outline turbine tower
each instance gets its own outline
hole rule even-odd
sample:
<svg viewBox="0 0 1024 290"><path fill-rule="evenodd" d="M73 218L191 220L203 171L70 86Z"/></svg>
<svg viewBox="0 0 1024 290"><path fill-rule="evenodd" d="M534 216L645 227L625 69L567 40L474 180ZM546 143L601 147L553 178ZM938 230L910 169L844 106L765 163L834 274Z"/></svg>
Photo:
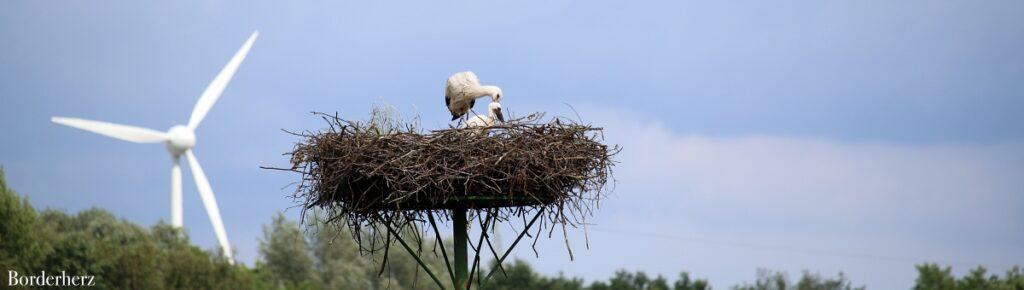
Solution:
<svg viewBox="0 0 1024 290"><path fill-rule="evenodd" d="M55 123L97 133L106 136L136 143L164 143L171 155L172 164L171 171L171 223L176 228L183 227L180 156L184 155L196 184L197 189L213 227L220 245L226 258L233 264L232 253L214 195L208 180L191 149L195 146L196 142L194 131L217 100L248 53L252 45L258 36L258 31L255 31L202 93L191 114L188 125L175 125L165 132L139 127L73 118L55 117L50 119Z"/></svg>

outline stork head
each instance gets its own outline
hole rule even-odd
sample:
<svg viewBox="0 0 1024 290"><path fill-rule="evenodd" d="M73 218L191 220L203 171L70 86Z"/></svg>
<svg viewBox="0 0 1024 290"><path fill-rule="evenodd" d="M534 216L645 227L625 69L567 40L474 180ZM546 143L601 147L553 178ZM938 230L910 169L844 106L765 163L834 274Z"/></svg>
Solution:
<svg viewBox="0 0 1024 290"><path fill-rule="evenodd" d="M481 95L487 95L491 96L492 100L492 102L500 102L501 98L503 94L501 88L496 86L483 86L484 90L484 94Z"/></svg>
<svg viewBox="0 0 1024 290"><path fill-rule="evenodd" d="M169 136L166 146L171 153L175 155L178 155L192 148L196 144L196 139L193 131L188 127L180 125L177 125L170 128L167 132Z"/></svg>
<svg viewBox="0 0 1024 290"><path fill-rule="evenodd" d="M502 112L501 104L497 102L491 102L488 106L490 116L492 119L496 119L501 122L505 122Z"/></svg>

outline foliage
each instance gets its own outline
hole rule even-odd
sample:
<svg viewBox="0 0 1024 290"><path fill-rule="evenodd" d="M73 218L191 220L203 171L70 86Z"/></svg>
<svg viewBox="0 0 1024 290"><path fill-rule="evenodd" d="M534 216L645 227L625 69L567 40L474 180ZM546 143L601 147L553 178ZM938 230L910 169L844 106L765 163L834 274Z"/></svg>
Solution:
<svg viewBox="0 0 1024 290"><path fill-rule="evenodd" d="M687 272L682 272L673 287L673 290L710 290L711 288L707 281L702 279L692 280Z"/></svg>
<svg viewBox="0 0 1024 290"><path fill-rule="evenodd" d="M20 272L33 272L43 268L41 262L52 250L46 242L49 238L49 233L42 228L36 213L27 200L22 198L7 186L2 167L0 170L0 268L7 270L12 270ZM2 277L5 281L8 274L5 270Z"/></svg>
<svg viewBox="0 0 1024 290"><path fill-rule="evenodd" d="M88 209L73 215L50 209L38 212L22 197L9 188L0 169L0 269L17 271L26 275L37 275L41 271L54 272L65 271L67 275L93 275L97 284L89 289L430 289L437 287L401 246L391 244L387 251L378 251L372 256L360 256L359 247L348 228L333 226L315 216L311 233L303 233L301 226L278 213L264 228L264 234L260 242L260 257L253 267L229 263L215 250L204 250L192 245L184 232L162 222L147 229L121 219L102 209ZM504 265L501 271L492 261L491 270L497 269L490 280L474 287L490 290L535 289L568 290L711 290L708 280L691 278L689 273L683 271L673 283L661 276L652 277L642 272L617 271L608 281L593 281L587 286L582 279L562 275L548 276L537 273L525 262L518 260ZM1024 290L1024 274L1019 266L1009 269L1002 277L988 273L984 267L975 268L961 278L953 276L951 268L932 264L917 265L918 275L914 289L921 290ZM754 282L733 286L739 290L840 290L859 289L842 273L833 279L805 272L794 285L785 274L761 269ZM433 239L424 239L424 249L420 249L423 260L442 281L446 289L452 288L443 259L435 254ZM403 232L405 239L412 240L415 230ZM386 267L379 267L388 252ZM4 282L9 272L3 270Z"/></svg>
<svg viewBox="0 0 1024 290"><path fill-rule="evenodd" d="M630 273L620 269L607 283L601 282L594 282L589 289L598 290L665 290L669 289L666 281L660 276L653 280L651 280L644 272Z"/></svg>
<svg viewBox="0 0 1024 290"><path fill-rule="evenodd" d="M271 225L263 227L263 238L260 242L260 254L263 259L265 269L270 276L272 284L285 286L285 288L306 288L302 286L315 282L313 263L309 247L301 230L295 222L287 220L281 213L274 216Z"/></svg>
<svg viewBox="0 0 1024 290"><path fill-rule="evenodd" d="M0 266L5 270L14 270L23 275L39 275L43 270L52 273L64 271L66 275L90 275L95 277L93 289L259 289L255 283L251 271L243 266L232 266L217 255L190 245L187 238L181 231L161 223L147 230L133 223L119 219L104 210L93 208L71 215L55 210L36 211L28 202L9 188L0 171ZM6 285L8 272L3 270L4 280Z"/></svg>
<svg viewBox="0 0 1024 290"><path fill-rule="evenodd" d="M96 277L94 289L410 289L431 288L433 284L413 260L394 244L390 251L389 266L383 269L377 267L382 256L360 257L358 247L348 233L329 227L307 237L298 224L279 214L266 225L260 245L260 258L253 268L228 263L217 250L204 250L192 245L183 231L161 222L148 229L116 217L105 210L93 208L72 215L56 210L37 211L22 197L9 188L0 170L0 267L27 275L39 275L40 271L51 273L63 271L68 275L88 275ZM443 261L435 256L425 255L425 260L438 274L444 267ZM3 270L5 282L9 272Z"/></svg>
<svg viewBox="0 0 1024 290"><path fill-rule="evenodd" d="M813 274L805 270L800 279L796 284L792 284L785 273L781 272L775 272L764 269L758 269L757 274L757 278L753 284L746 283L732 287L736 290L833 290L866 289L863 286L855 288L843 273L839 273L837 278L823 278L818 274Z"/></svg>
<svg viewBox="0 0 1024 290"><path fill-rule="evenodd" d="M977 289L996 290L1024 290L1024 274L1018 265L1008 270L1002 278L997 275L988 275L986 268L980 266L969 271L969 273L963 277L958 279L952 275L952 271L951 267L940 267L939 265L931 263L928 263L917 266L918 272L918 276L914 290L973 290Z"/></svg>
<svg viewBox="0 0 1024 290"><path fill-rule="evenodd" d="M561 274L554 277L546 277L534 272L527 263L518 260L510 264L504 266L505 274L504 276L499 268L492 280L484 283L480 290L542 289L563 290L581 290L585 289L594 290L706 290L711 289L707 281L702 279L692 280L687 272L680 273L679 278L674 284L670 284L665 278L660 275L652 278L642 271L633 273L623 270L617 271L614 276L607 281L595 281L586 287L583 280L578 278L568 278Z"/></svg>
<svg viewBox="0 0 1024 290"><path fill-rule="evenodd" d="M516 261L504 266L504 273L499 269L490 280L483 284L480 290L539 289L564 290L572 290L583 289L583 280L576 278L567 278L561 275L551 278L545 277L537 273L526 263L517 259ZM496 263L491 265L492 270L496 267Z"/></svg>

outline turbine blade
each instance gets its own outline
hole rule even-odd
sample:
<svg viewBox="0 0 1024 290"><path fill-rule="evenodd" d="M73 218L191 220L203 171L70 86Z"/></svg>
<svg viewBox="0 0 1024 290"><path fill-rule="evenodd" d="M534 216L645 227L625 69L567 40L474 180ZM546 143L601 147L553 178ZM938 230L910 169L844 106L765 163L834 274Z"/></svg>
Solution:
<svg viewBox="0 0 1024 290"><path fill-rule="evenodd" d="M215 197L208 181L192 150L187 150L185 155L202 201L204 205L214 229L219 242L225 256L228 260L233 262L232 254L225 230Z"/></svg>
<svg viewBox="0 0 1024 290"><path fill-rule="evenodd" d="M89 131L114 138L137 143L154 143L166 141L168 137L166 133L144 128L132 126L74 118L56 117L52 117L51 121L55 123L84 130Z"/></svg>
<svg viewBox="0 0 1024 290"><path fill-rule="evenodd" d="M179 229L183 227L182 193L182 185L180 161L180 157L177 155L172 155L171 186L171 223L173 227Z"/></svg>
<svg viewBox="0 0 1024 290"><path fill-rule="evenodd" d="M228 84L238 68L248 53L252 45L258 36L258 30L254 32L203 92L195 106L190 118L188 125L193 131L197 127L220 96Z"/></svg>

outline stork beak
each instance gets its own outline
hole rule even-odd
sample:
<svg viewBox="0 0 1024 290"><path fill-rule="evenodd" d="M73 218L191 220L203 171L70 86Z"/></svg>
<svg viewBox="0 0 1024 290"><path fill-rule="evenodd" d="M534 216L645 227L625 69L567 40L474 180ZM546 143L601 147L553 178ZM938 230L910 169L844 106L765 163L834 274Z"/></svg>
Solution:
<svg viewBox="0 0 1024 290"><path fill-rule="evenodd" d="M500 108L499 108L495 110L497 119L502 122L505 122L503 115Z"/></svg>

